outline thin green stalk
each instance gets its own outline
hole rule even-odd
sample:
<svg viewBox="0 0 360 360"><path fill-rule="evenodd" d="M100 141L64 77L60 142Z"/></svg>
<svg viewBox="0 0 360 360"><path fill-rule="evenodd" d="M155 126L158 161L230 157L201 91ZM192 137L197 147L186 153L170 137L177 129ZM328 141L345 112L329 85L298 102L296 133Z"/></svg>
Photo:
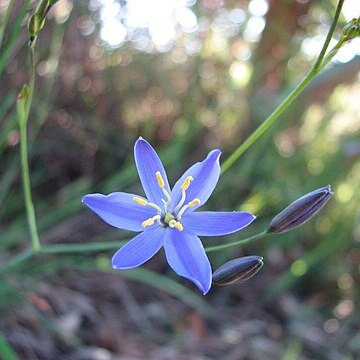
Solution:
<svg viewBox="0 0 360 360"><path fill-rule="evenodd" d="M323 62L324 57L334 32L344 1L345 0L339 0L336 10L334 18L321 51L313 67L305 77L299 84L286 98L265 120L226 160L223 164L221 172L224 173L237 161L239 157L247 151L279 118L282 113L288 108L312 80L326 65L336 53L332 51L328 54L332 57L327 56L325 61Z"/></svg>
<svg viewBox="0 0 360 360"><path fill-rule="evenodd" d="M38 252L40 250L41 246L37 228L34 205L32 199L30 180L30 176L28 158L27 135L27 124L33 97L35 80L35 61L34 46L30 46L30 65L29 77L30 77L28 90L24 106L19 106L18 117L19 115L20 135L20 151L22 174L24 197L27 215L27 219L32 243L32 248L34 252Z"/></svg>
<svg viewBox="0 0 360 360"><path fill-rule="evenodd" d="M35 86L35 43L34 43L28 48L30 49L29 56L29 94L26 105L26 112L25 114L26 118L25 120L27 124L27 122L29 115L33 99L34 90Z"/></svg>
<svg viewBox="0 0 360 360"><path fill-rule="evenodd" d="M342 7L345 0L339 0L339 1L336 8L333 20L323 46L317 59L313 67L314 69L318 69L319 70L323 67L322 63L329 45L333 36L337 23L339 19Z"/></svg>
<svg viewBox="0 0 360 360"><path fill-rule="evenodd" d="M8 271L19 265L33 257L34 255L45 254L54 254L58 255L65 254L63 255L69 254L101 251L108 250L119 249L123 244L124 246L125 241L113 241L109 242L93 242L77 244L56 244L42 245L36 252L31 246L19 254L15 256L10 260L6 263L0 267L0 274Z"/></svg>
<svg viewBox="0 0 360 360"><path fill-rule="evenodd" d="M10 270L26 261L32 257L33 253L33 251L31 247L29 247L29 248L25 250L18 255L15 256L10 260L2 266L0 266L0 273L3 273Z"/></svg>
<svg viewBox="0 0 360 360"><path fill-rule="evenodd" d="M106 241L108 242L93 242L77 244L55 244L43 245L41 248L40 253L45 254L61 254L83 252L108 250L117 249L123 245L125 241L110 241L112 242Z"/></svg>
<svg viewBox="0 0 360 360"><path fill-rule="evenodd" d="M20 130L21 164L22 170L23 188L24 194L28 225L29 226L33 250L37 253L40 249L40 242L38 234L35 216L35 211L32 199L30 181L29 167L28 162L27 139L27 132L26 123L20 126Z"/></svg>
<svg viewBox="0 0 360 360"><path fill-rule="evenodd" d="M7 7L3 20L0 26L0 49L2 44L4 34L9 20L10 18L12 7L13 9L14 0L10 0Z"/></svg>
<svg viewBox="0 0 360 360"><path fill-rule="evenodd" d="M324 68L331 60L337 53L343 45L344 43L339 41L334 47L325 57L322 62L321 67Z"/></svg>
<svg viewBox="0 0 360 360"><path fill-rule="evenodd" d="M216 246L206 247L205 250L207 253L221 250L237 246L242 246L258 240L265 237L266 236L270 236L271 234L266 230L262 232L254 235L250 237L233 242L221 245Z"/></svg>

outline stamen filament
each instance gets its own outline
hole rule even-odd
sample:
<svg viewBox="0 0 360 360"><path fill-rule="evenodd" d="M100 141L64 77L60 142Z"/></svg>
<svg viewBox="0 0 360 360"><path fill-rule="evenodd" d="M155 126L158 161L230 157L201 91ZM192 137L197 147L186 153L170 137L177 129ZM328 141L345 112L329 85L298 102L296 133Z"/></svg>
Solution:
<svg viewBox="0 0 360 360"><path fill-rule="evenodd" d="M160 215L156 215L142 222L141 226L143 227L147 227L153 225L155 221L160 221L161 218Z"/></svg>
<svg viewBox="0 0 360 360"><path fill-rule="evenodd" d="M171 197L167 190L166 191L165 187L163 187L162 190L167 200L165 204L166 204L167 207L171 202Z"/></svg>
<svg viewBox="0 0 360 360"><path fill-rule="evenodd" d="M168 203L163 199L161 199L164 205L164 213L166 214L167 213L167 209Z"/></svg>
<svg viewBox="0 0 360 360"><path fill-rule="evenodd" d="M175 212L179 210L182 206L183 205L186 198L186 191L189 187L191 182L193 179L193 177L192 176L188 176L185 180L181 187L182 191L182 195L180 201L177 206L176 206L174 210Z"/></svg>
<svg viewBox="0 0 360 360"><path fill-rule="evenodd" d="M149 206L153 208L157 211L159 215L161 215L162 209L157 205L148 201L145 199L136 196L132 198L138 204L144 206Z"/></svg>
<svg viewBox="0 0 360 360"><path fill-rule="evenodd" d="M196 198L195 198L187 204L182 207L177 216L177 219L180 220L183 214L187 209L195 206L201 203L200 199Z"/></svg>

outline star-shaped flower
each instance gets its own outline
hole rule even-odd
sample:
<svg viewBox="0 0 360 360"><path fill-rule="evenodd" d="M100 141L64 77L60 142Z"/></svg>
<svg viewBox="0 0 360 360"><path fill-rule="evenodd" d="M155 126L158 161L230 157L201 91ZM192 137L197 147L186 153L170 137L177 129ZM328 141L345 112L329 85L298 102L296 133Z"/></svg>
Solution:
<svg viewBox="0 0 360 360"><path fill-rule="evenodd" d="M248 212L195 212L196 209L205 204L217 184L220 174L219 158L221 153L218 149L210 152L204 161L196 163L188 169L176 183L171 191L164 167L156 152L146 140L139 138L135 144L134 151L136 165L146 198L124 192L115 192L108 195L92 194L84 196L82 200L85 204L106 222L115 227L126 230L141 232L116 252L112 259L112 266L116 269L129 269L142 265L164 247L168 263L177 274L190 280L205 294L209 291L212 281L212 273L211 266L202 244L198 236L214 236L223 235L235 232L249 225L256 217Z"/></svg>

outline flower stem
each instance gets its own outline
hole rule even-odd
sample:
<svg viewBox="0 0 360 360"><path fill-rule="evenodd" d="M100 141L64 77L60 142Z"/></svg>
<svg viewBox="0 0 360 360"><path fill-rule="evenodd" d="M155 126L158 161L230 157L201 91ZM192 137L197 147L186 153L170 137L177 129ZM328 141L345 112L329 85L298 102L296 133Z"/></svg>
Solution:
<svg viewBox="0 0 360 360"><path fill-rule="evenodd" d="M94 242L83 243L79 244L56 244L42 245L36 252L31 246L16 256L0 267L0 274L1 274L10 270L36 255L43 254L49 254L64 255L68 254L92 252L117 249L123 245L126 241L121 240L121 241Z"/></svg>
<svg viewBox="0 0 360 360"><path fill-rule="evenodd" d="M30 247L19 254L15 256L10 260L6 263L4 265L0 266L0 273L3 273L10 270L24 262L32 257L33 253L33 251L31 247Z"/></svg>
<svg viewBox="0 0 360 360"><path fill-rule="evenodd" d="M39 252L41 246L38 233L36 221L34 203L33 205L31 190L29 166L28 158L27 135L27 125L34 92L35 76L35 61L34 46L30 46L29 83L28 95L25 97L24 111L18 111L20 134L20 150L22 174L24 197L27 215L27 220L30 232L33 253Z"/></svg>
<svg viewBox="0 0 360 360"><path fill-rule="evenodd" d="M205 251L209 253L210 252L220 251L221 250L237 246L242 246L258 240L265 237L265 236L269 236L273 234L268 233L266 229L262 232L254 235L250 237L233 242L221 245L208 247L205 248Z"/></svg>
<svg viewBox="0 0 360 360"><path fill-rule="evenodd" d="M35 252L39 251L41 246L40 243L37 228L35 215L35 211L32 199L30 183L29 169L28 162L27 141L27 137L26 126L24 129L23 125L20 129L20 135L21 157L21 162L23 183L23 187L27 216L28 225L30 230L31 239L32 243L32 247Z"/></svg>
<svg viewBox="0 0 360 360"><path fill-rule="evenodd" d="M82 252L93 251L101 251L106 250L117 249L125 242L121 241L108 241L106 242L93 242L77 244L64 244L42 245L40 252L42 254L62 254Z"/></svg>
<svg viewBox="0 0 360 360"><path fill-rule="evenodd" d="M324 62L325 54L334 32L344 1L345 0L339 0L333 20L321 51L315 63L309 72L299 84L285 99L265 120L224 162L221 170L222 174L226 172L238 159L243 154L271 127L280 116L294 101L313 79L328 63L335 55L337 51L330 51Z"/></svg>

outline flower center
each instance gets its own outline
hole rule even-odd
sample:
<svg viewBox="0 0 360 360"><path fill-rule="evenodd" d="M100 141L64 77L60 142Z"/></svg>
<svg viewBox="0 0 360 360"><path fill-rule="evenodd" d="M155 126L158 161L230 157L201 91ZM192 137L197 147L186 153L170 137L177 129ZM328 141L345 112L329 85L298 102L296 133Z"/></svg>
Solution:
<svg viewBox="0 0 360 360"><path fill-rule="evenodd" d="M193 177L189 176L187 177L181 187L181 198L179 202L174 209L173 212L169 212L168 210L172 200L170 194L166 189L164 180L161 175L160 171L157 171L155 175L157 180L158 185L161 189L164 195L165 199L161 199L164 205L163 209L159 206L143 198L135 196L133 199L137 204L144 206L149 206L153 208L157 211L157 215L154 216L142 222L142 227L152 226L156 220L160 226L173 228L179 231L183 231L183 226L181 222L181 218L184 213L187 209L195 206L200 204L200 200L196 198L189 202L184 205L186 198L186 191L189 187L192 180L193 182Z"/></svg>

